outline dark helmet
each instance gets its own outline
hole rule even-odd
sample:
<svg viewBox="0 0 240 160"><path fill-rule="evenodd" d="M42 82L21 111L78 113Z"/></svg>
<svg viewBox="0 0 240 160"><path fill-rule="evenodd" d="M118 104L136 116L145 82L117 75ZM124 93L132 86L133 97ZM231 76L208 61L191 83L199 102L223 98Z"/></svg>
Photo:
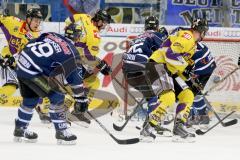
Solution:
<svg viewBox="0 0 240 160"><path fill-rule="evenodd" d="M80 38L80 37L82 33L82 27L80 25L73 23L69 24L69 25L65 27L65 37L66 37L74 41Z"/></svg>
<svg viewBox="0 0 240 160"><path fill-rule="evenodd" d="M98 10L95 14L92 19L93 21L98 22L100 20L101 20L109 24L111 21L111 17L107 12L106 10Z"/></svg>
<svg viewBox="0 0 240 160"><path fill-rule="evenodd" d="M42 14L40 10L40 8L30 8L28 11L27 9L26 18L37 18L42 19L43 18Z"/></svg>
<svg viewBox="0 0 240 160"><path fill-rule="evenodd" d="M200 18L196 18L198 19L193 20L191 27L191 29L192 29L199 32L201 35L205 35L209 28L208 25L208 21L206 19Z"/></svg>
<svg viewBox="0 0 240 160"><path fill-rule="evenodd" d="M145 23L145 30L158 30L159 25L159 21L157 17L155 16L150 16L146 18Z"/></svg>

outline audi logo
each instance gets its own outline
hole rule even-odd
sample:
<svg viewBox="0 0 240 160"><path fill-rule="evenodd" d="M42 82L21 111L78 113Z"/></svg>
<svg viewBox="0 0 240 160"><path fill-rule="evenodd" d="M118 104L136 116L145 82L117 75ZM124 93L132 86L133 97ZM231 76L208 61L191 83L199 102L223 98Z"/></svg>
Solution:
<svg viewBox="0 0 240 160"><path fill-rule="evenodd" d="M224 37L240 37L240 31L224 31L223 34Z"/></svg>
<svg viewBox="0 0 240 160"><path fill-rule="evenodd" d="M131 27L130 29L130 33L143 33L144 32L144 28L142 27Z"/></svg>

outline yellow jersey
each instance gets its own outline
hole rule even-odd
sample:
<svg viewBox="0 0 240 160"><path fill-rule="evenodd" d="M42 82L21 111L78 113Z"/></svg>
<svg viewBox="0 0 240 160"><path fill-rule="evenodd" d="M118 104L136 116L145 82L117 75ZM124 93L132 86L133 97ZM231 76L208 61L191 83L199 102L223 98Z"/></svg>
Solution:
<svg viewBox="0 0 240 160"><path fill-rule="evenodd" d="M151 59L158 63L161 63L166 64L168 70L173 74L181 74L185 69L188 65L193 65L193 60L192 62L191 58L194 54L197 46L195 40L191 31L189 30L181 30L172 35L169 35L168 39L163 43L161 48L154 52L149 59Z"/></svg>
<svg viewBox="0 0 240 160"><path fill-rule="evenodd" d="M71 23L76 23L82 26L82 35L81 37L75 44L81 56L82 56L88 60L91 61L91 60L95 60L95 56L97 56L99 52L99 47L101 40L101 39L98 28L95 26L94 25L91 20L92 17L90 15L84 14L74 14L73 16L69 17L65 20L65 24L68 25Z"/></svg>
<svg viewBox="0 0 240 160"><path fill-rule="evenodd" d="M8 43L8 47L9 53L4 53L2 54L7 54L11 53L13 55L20 52L30 39L37 38L40 34L39 32L35 32L29 31L26 30L26 22L18 18L13 16L9 16L5 17L4 16L0 16L0 27L2 30L2 31L5 36ZM4 57L7 55L1 55Z"/></svg>

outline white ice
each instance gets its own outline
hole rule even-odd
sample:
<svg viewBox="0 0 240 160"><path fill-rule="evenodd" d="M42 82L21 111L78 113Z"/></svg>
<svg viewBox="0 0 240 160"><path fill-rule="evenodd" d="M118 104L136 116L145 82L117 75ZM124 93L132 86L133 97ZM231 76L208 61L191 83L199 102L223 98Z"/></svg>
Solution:
<svg viewBox="0 0 240 160"><path fill-rule="evenodd" d="M48 125L41 124L36 113L34 115L29 128L38 133L39 137L38 142L33 144L25 143L17 143L13 142L14 119L18 113L16 108L0 108L0 160L78 160L90 160L88 159L96 160L100 159L109 160L107 159L116 160L128 160L132 159L136 160L141 159L150 160L154 159L163 160L212 160L240 160L240 126L239 124L229 127L224 128L219 125L218 127L207 134L202 136L198 136L195 143L173 143L170 138L162 137L158 137L154 143L140 143L132 145L119 145L114 141L93 121L91 125L88 129L73 125L71 131L78 136L77 145L73 146L58 146L54 137L55 132L53 127L49 128ZM129 138L138 137L139 131L135 128L136 124L132 122L121 132L114 131L112 127L113 118L109 115L98 119L111 131L111 132L119 138Z"/></svg>

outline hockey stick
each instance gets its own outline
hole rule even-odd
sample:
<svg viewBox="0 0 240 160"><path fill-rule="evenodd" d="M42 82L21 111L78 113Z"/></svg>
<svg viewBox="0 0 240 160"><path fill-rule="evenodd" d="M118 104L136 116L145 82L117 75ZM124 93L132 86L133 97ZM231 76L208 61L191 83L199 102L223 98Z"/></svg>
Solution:
<svg viewBox="0 0 240 160"><path fill-rule="evenodd" d="M128 123L131 118L135 115L142 104L143 104L144 98L139 102L136 100L134 96L130 93L129 94L137 103L137 105L129 116L127 116L126 120L122 126L117 126L117 125L113 123L113 128L117 131L122 131ZM122 87L124 88L122 89L127 89L123 87L121 83L120 83L118 79L114 78L115 81Z"/></svg>
<svg viewBox="0 0 240 160"><path fill-rule="evenodd" d="M88 111L87 112L92 119L94 119L94 121L96 121L103 130L112 138L113 138L113 140L119 144L134 144L139 142L140 141L139 138L126 139L122 140L117 138L112 134L111 134L109 130L107 130L107 128L99 121ZM69 92L56 78L52 78L54 81L55 82L68 94L71 96L71 92L70 94Z"/></svg>
<svg viewBox="0 0 240 160"><path fill-rule="evenodd" d="M117 126L117 125L113 123L113 128L117 131L122 131L128 123L131 118L136 114L138 110L141 106L143 104L144 98L139 102L137 101L133 95L129 92L129 94L137 103L137 105L134 109L129 116L128 115L123 125L121 126ZM120 86L124 89L126 90L127 89L123 87L121 83L120 83L118 79L114 78L112 79L115 80L119 85Z"/></svg>
<svg viewBox="0 0 240 160"><path fill-rule="evenodd" d="M223 127L227 127L235 124L239 121L236 119L234 119L224 123L216 112L211 105L205 96L204 94L203 97L203 98L207 106L214 114Z"/></svg>
<svg viewBox="0 0 240 160"><path fill-rule="evenodd" d="M211 127L209 128L205 131L203 131L199 129L194 132L198 135L204 135L205 134L214 128L224 120L234 113L236 111L233 111L227 115L222 119L219 120L221 121L219 121Z"/></svg>
<svg viewBox="0 0 240 160"><path fill-rule="evenodd" d="M224 81L234 73L238 70L240 69L239 67L237 67L229 73L223 78L214 85L204 93L201 95L206 95L214 89L220 84Z"/></svg>
<svg viewBox="0 0 240 160"><path fill-rule="evenodd" d="M110 136L115 140L113 141L115 141L119 144L124 144L122 145L127 144L134 144L139 142L139 138L135 138L122 140L118 139L109 132L109 130L107 130L105 126L99 121L88 111L87 112L91 118L95 120L96 124L97 122L101 128Z"/></svg>

